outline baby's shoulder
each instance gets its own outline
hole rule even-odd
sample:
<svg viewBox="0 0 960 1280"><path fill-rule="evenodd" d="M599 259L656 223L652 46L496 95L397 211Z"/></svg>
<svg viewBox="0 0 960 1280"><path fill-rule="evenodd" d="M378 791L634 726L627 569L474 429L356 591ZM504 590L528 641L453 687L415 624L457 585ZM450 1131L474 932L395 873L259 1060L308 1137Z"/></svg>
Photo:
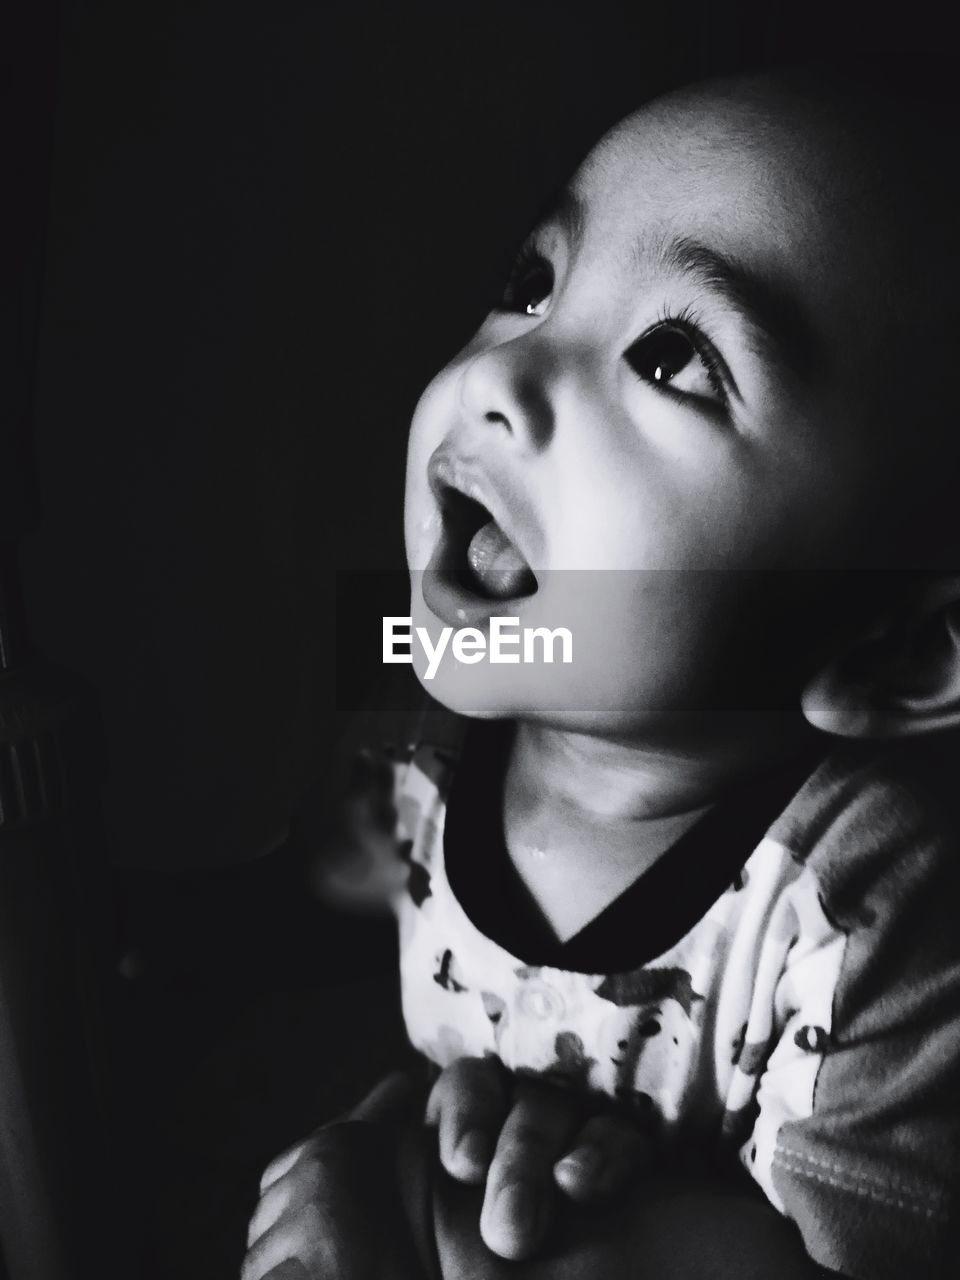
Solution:
<svg viewBox="0 0 960 1280"><path fill-rule="evenodd" d="M960 908L960 735L949 733L886 744L840 742L815 769L767 833L817 879L825 908L842 928L901 913L908 902L944 894Z"/></svg>

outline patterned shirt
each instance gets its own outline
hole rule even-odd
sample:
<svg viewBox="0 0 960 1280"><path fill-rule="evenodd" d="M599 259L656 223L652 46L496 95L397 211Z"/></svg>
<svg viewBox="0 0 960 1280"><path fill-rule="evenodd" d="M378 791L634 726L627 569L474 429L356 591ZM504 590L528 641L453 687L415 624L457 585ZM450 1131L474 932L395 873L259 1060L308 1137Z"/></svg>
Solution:
<svg viewBox="0 0 960 1280"><path fill-rule="evenodd" d="M441 1067L463 1055L496 1054L508 1068L609 1097L646 1119L671 1150L692 1144L738 1161L775 1207L797 1222L813 1260L860 1280L957 1275L955 1188L960 1161L960 795L949 765L960 756L952 734L886 747L841 742L826 756L753 787L714 810L576 937L561 945L545 929L506 853L502 827L502 778L510 725L474 726L458 752L415 743L396 767L397 835L410 872L395 899L399 922L404 1017L412 1044Z"/></svg>

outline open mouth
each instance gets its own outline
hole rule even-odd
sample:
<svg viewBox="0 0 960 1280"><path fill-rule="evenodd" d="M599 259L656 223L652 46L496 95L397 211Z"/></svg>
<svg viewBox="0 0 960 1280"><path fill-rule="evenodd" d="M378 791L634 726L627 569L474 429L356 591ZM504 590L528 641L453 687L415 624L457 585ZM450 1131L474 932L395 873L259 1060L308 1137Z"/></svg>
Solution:
<svg viewBox="0 0 960 1280"><path fill-rule="evenodd" d="M537 579L521 553L484 505L475 499L450 486L443 486L438 494L445 535L441 567L464 590L488 600L516 599L531 595L537 590Z"/></svg>

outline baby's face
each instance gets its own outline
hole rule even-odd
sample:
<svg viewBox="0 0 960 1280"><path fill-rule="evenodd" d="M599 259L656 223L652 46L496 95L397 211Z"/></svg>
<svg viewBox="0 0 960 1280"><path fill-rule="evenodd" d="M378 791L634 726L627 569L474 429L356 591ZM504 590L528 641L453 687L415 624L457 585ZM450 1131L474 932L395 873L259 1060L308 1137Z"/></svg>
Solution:
<svg viewBox="0 0 960 1280"><path fill-rule="evenodd" d="M414 626L487 626L490 615L518 616L523 626L569 626L575 646L571 665L459 665L448 655L427 687L436 698L467 714L535 719L586 731L653 739L680 710L794 703L817 630L821 570L841 568L888 460L875 427L882 397L876 352L886 321L879 240L868 233L870 184L827 123L814 124L802 107L740 94L703 91L666 99L627 119L599 144L521 253L502 300L469 344L428 386L414 415L408 459L405 521Z"/></svg>

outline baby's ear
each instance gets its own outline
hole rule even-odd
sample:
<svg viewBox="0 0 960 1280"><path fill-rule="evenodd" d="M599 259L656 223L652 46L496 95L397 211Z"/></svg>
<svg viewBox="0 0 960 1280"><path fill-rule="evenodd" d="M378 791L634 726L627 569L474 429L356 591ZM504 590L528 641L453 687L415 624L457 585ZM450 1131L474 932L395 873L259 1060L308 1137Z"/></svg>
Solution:
<svg viewBox="0 0 960 1280"><path fill-rule="evenodd" d="M802 701L804 715L813 726L842 737L889 739L960 726L960 575L945 575L913 584L888 613L878 617L819 670L804 690Z"/></svg>

